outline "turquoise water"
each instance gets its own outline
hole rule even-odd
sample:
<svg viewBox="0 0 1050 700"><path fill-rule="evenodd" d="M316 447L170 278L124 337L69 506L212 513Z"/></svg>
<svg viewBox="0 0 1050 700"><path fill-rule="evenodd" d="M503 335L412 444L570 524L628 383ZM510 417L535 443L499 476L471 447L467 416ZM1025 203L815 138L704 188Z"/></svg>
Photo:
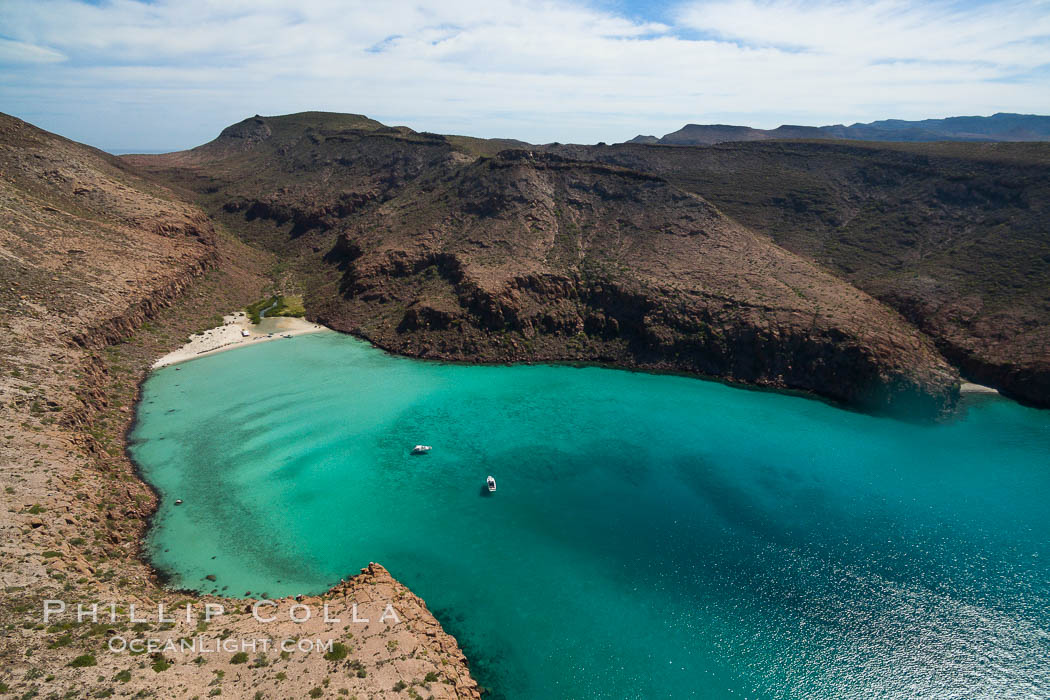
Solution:
<svg viewBox="0 0 1050 700"><path fill-rule="evenodd" d="M464 648L477 678L498 697L954 698L1050 696L1050 415L995 397L969 397L962 418L941 426L920 426L848 412L807 398L749 391L689 378L561 366L471 367L395 358L352 338L328 333L263 344L159 370L146 382L130 451L163 498L148 541L154 563L173 575L172 585L239 596L318 592L375 560L422 597ZM500 490L490 498L482 489L487 473L496 476ZM429 456L408 455L416 442L435 446Z"/></svg>

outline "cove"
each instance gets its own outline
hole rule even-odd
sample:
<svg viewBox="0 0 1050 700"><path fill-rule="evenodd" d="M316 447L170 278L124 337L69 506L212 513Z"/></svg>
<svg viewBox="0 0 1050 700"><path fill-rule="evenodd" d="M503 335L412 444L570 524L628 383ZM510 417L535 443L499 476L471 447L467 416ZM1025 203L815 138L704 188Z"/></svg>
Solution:
<svg viewBox="0 0 1050 700"><path fill-rule="evenodd" d="M421 597L464 648L478 682L506 698L605 697L810 698L1047 697L1050 690L1050 415L995 396L968 396L957 419L934 427L852 413L809 398L744 390L698 379L569 366L462 366L394 357L351 337L326 332L222 353L156 371L145 383L128 451L162 498L146 544L154 565L172 576L171 586L236 596L317 593L376 560ZM427 456L408 454L417 442L435 447ZM483 490L488 473L499 481L496 495Z"/></svg>

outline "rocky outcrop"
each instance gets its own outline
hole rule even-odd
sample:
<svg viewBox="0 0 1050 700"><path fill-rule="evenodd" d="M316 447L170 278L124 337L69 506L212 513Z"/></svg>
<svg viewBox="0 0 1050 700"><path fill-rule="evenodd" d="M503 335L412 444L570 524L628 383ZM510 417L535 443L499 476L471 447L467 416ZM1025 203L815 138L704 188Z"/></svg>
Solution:
<svg viewBox="0 0 1050 700"><path fill-rule="evenodd" d="M180 271L180 275L154 289L147 292L141 299L134 301L124 310L95 323L83 331L74 333L70 339L81 348L92 349L102 348L120 342L128 337L145 322L154 317L161 308L167 307L176 301L184 290L208 270L215 260L214 251L209 251L194 264Z"/></svg>
<svg viewBox="0 0 1050 700"><path fill-rule="evenodd" d="M1022 304L1006 309L987 309L981 294L957 295L929 279L922 282L896 285L883 291L882 299L931 337L942 354L959 369L963 375L974 382L996 388L1003 394L1026 404L1043 407L1050 406L1050 326L1046 325L1040 309L1034 305L1027 308Z"/></svg>

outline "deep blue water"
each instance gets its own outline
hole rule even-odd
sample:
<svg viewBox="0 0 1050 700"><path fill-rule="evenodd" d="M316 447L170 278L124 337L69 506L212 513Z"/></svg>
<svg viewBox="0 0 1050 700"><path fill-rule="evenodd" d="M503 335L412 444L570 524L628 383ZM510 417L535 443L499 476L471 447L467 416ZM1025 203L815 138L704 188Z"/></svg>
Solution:
<svg viewBox="0 0 1050 700"><path fill-rule="evenodd" d="M464 647L478 681L506 697L913 698L1050 697L1050 415L994 396L969 396L957 420L931 427L853 413L807 398L739 389L697 379L565 366L467 367L393 357L350 337L327 333L258 345L159 370L146 382L130 451L163 498L148 544L156 565L173 573L173 585L234 595L317 593L374 560L422 597ZM487 473L496 476L500 490L490 498L482 488ZM416 442L435 446L427 457L408 455Z"/></svg>

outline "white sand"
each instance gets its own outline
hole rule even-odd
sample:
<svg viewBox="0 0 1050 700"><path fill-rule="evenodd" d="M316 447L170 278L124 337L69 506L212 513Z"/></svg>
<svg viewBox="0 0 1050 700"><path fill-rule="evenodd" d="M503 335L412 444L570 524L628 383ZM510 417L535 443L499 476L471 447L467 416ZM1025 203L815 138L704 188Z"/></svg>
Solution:
<svg viewBox="0 0 1050 700"><path fill-rule="evenodd" d="M982 393L995 394L999 393L995 388L968 382L963 382L960 389L961 393Z"/></svg>
<svg viewBox="0 0 1050 700"><path fill-rule="evenodd" d="M190 337L187 343L180 348L162 357L153 364L154 369L215 353L235 349L262 342L281 339L285 336L294 336L330 330L323 326L309 322L304 319L288 317L265 318L258 324L252 324L244 312L236 312L224 317L223 325ZM244 329L249 331L248 337L241 334Z"/></svg>

